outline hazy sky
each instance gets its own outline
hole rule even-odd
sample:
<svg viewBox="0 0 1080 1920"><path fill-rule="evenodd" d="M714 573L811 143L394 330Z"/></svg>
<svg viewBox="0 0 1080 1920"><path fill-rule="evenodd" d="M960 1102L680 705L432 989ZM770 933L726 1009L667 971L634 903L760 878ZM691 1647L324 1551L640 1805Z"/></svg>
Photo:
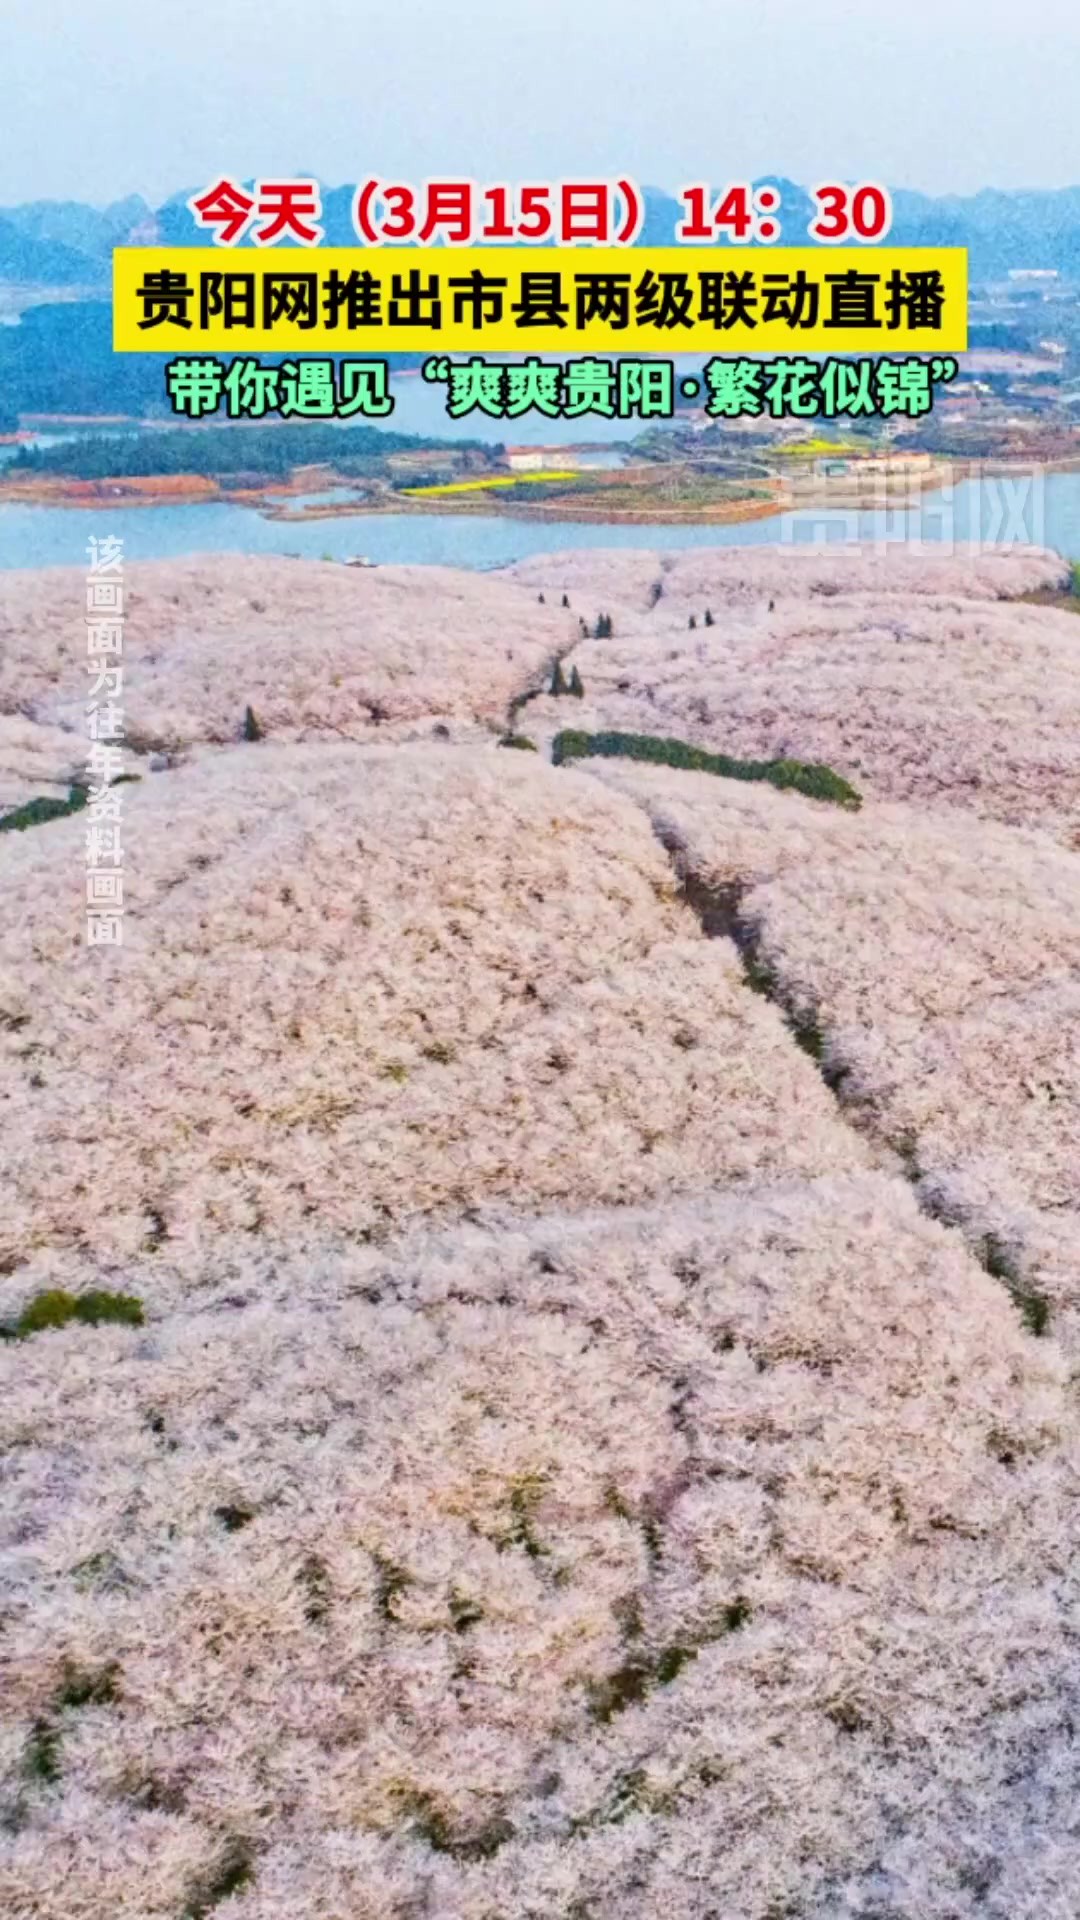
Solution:
<svg viewBox="0 0 1080 1920"><path fill-rule="evenodd" d="M79 198L100 204L135 190L155 201L218 176L311 170L333 185L374 173L409 180L444 171L492 180L622 171L663 187L779 171L803 182L874 177L932 192L1080 183L1080 10L1073 0L861 0L747 0L739 7L717 0L476 0L458 7L441 0L80 0L0 0L4 109L0 127L0 204L39 198Z"/></svg>

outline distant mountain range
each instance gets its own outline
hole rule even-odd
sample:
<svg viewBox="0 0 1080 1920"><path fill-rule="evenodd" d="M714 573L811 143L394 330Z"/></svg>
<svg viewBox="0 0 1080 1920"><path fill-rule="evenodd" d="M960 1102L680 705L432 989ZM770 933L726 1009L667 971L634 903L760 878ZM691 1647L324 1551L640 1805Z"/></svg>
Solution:
<svg viewBox="0 0 1080 1920"><path fill-rule="evenodd" d="M1080 280L1080 186L1057 190L1010 192L985 189L973 196L933 198L905 190L894 192L894 224L889 240L898 245L964 245L970 250L970 273L974 282L1000 279L1014 268L1055 268L1068 278ZM111 250L118 244L213 244L194 224L186 205L188 188L155 209L136 194L100 210L75 202L40 201L0 210L0 282L56 287L108 288ZM352 186L323 189L323 220L328 244L349 245L356 241L351 219ZM642 244L671 244L681 211L678 202L656 189L646 189L647 211ZM785 179L776 179L782 198L784 237L789 244L803 243L812 205L804 189Z"/></svg>
<svg viewBox="0 0 1080 1920"><path fill-rule="evenodd" d="M39 201L13 208L0 208L0 281L56 286L108 286L111 250L116 246L157 238L156 214L139 196L134 195L101 210L76 202ZM190 215L182 209L190 230Z"/></svg>

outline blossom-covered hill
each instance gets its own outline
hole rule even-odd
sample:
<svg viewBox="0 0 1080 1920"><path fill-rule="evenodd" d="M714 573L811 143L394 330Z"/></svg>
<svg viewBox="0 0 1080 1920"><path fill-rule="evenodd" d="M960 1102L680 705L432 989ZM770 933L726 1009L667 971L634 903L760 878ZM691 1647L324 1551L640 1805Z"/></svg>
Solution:
<svg viewBox="0 0 1080 1920"><path fill-rule="evenodd" d="M1015 596L1054 584L1063 569L1054 557L1025 549L939 559L903 550L887 559L870 553L824 559L765 548L641 557L621 593L617 558L605 555L591 579L582 554L522 562L512 576L553 598L566 591L591 632L574 653L585 691L572 725L668 735L750 758L787 757L827 763L872 797L958 807L1013 824L1035 824L1062 835L1075 834L1080 806L1080 622L1069 612L1015 603ZM567 723L563 706L545 700L530 711L535 725L552 730ZM612 635L596 635L597 616L610 614Z"/></svg>
<svg viewBox="0 0 1080 1920"><path fill-rule="evenodd" d="M553 555L492 576L223 559L130 567L125 944L88 950L83 937L85 810L0 831L6 910L0 951L0 1912L26 1920L923 1920L1071 1920L1080 1873L1080 1416L1080 880L1075 613L1019 600L1061 586L1061 563L1037 552L831 557L736 551ZM0 584L0 813L78 776L85 683L77 570ZM862 798L858 810L763 784L591 753L557 766L544 749L566 727L677 737L714 755L825 763ZM582 697L548 694L556 663Z"/></svg>
<svg viewBox="0 0 1080 1920"><path fill-rule="evenodd" d="M234 740L248 704L263 727L278 739L333 738L373 741L430 732L433 721L465 728L500 720L512 695L530 686L546 661L572 638L576 623L559 605L541 605L535 594L494 575L415 567L353 568L274 556L209 555L175 562L150 562L127 569L125 615L125 727L130 745L141 751ZM8 573L0 581L0 714L26 715L38 723L82 733L86 651L83 577L76 567Z"/></svg>

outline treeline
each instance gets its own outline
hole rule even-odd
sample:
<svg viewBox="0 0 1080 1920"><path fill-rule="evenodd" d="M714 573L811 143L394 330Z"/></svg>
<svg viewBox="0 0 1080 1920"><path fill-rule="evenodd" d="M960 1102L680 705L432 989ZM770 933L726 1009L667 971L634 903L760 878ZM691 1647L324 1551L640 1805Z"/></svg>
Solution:
<svg viewBox="0 0 1080 1920"><path fill-rule="evenodd" d="M55 304L26 310L18 325L0 327L0 407L5 413L142 414L165 404L164 368L168 355L116 355L112 349L112 312L108 302Z"/></svg>
<svg viewBox="0 0 1080 1920"><path fill-rule="evenodd" d="M169 417L164 370L171 355L152 353L116 354L112 344L112 309L108 301L58 303L27 309L16 326L0 326L0 415L48 413L100 415L110 413ZM418 353L386 354L391 370L417 366L425 356ZM263 354L258 357L267 365L279 362L283 355Z"/></svg>
<svg viewBox="0 0 1080 1920"><path fill-rule="evenodd" d="M347 477L361 477L382 470L388 455L399 452L482 450L487 454L500 451L477 441L433 442L425 438L359 424L346 429L312 422L261 427L245 425L186 426L125 435L86 434L50 447L20 448L8 471L91 479L196 474L227 481L266 477L283 478L299 465L325 463Z"/></svg>

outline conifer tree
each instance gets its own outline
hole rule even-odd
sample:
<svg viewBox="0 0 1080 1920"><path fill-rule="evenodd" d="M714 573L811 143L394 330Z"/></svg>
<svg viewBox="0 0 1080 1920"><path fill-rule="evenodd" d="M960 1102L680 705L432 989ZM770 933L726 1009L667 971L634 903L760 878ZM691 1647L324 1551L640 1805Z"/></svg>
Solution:
<svg viewBox="0 0 1080 1920"><path fill-rule="evenodd" d="M264 737L263 730L259 724L250 703L245 709L243 725L243 739L247 742L257 742Z"/></svg>
<svg viewBox="0 0 1080 1920"><path fill-rule="evenodd" d="M556 660L549 691L552 696L558 697L566 694L568 690L566 681L563 674L561 660Z"/></svg>
<svg viewBox="0 0 1080 1920"><path fill-rule="evenodd" d="M704 625L707 627L711 627L715 624L710 609L706 608L704 616Z"/></svg>
<svg viewBox="0 0 1080 1920"><path fill-rule="evenodd" d="M584 697L584 687L577 666L573 665L568 690L570 695L580 698Z"/></svg>
<svg viewBox="0 0 1080 1920"><path fill-rule="evenodd" d="M562 596L561 604L564 609L568 609L570 605L568 595L564 592Z"/></svg>
<svg viewBox="0 0 1080 1920"><path fill-rule="evenodd" d="M689 617L688 627L691 631L696 629L696 617L692 613Z"/></svg>

